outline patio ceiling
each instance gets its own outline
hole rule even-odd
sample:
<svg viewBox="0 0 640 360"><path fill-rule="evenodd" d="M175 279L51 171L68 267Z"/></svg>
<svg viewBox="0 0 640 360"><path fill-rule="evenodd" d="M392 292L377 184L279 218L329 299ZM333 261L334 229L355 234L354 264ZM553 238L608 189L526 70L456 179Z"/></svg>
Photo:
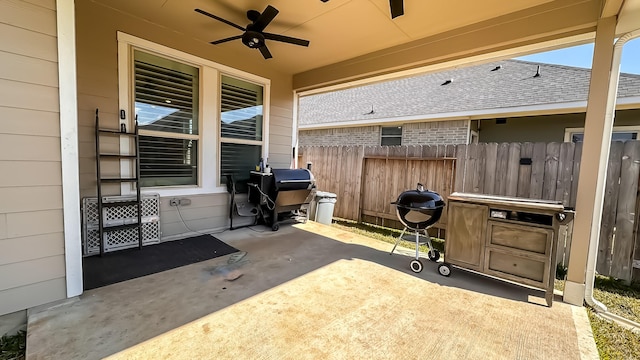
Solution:
<svg viewBox="0 0 640 360"><path fill-rule="evenodd" d="M281 11L265 31L310 40L309 48L267 41L274 59L264 60L266 65L284 73L294 75L294 88L305 89L342 81L463 58L570 36L594 33L596 21L601 17L618 14L623 0L521 0L517 1L487 0L428 1L420 0L405 0L405 15L391 19L388 0L331 0L324 2L317 0L163 0L91 0L186 35L204 43L240 34L239 30L195 12L197 7L243 26L247 25L246 10L251 9L262 11L269 4ZM241 56L260 57L260 53L245 46L238 40L214 46L222 51L234 52ZM623 7L626 14L638 14L640 0L626 0ZM621 16L620 31L633 30L635 15Z"/></svg>

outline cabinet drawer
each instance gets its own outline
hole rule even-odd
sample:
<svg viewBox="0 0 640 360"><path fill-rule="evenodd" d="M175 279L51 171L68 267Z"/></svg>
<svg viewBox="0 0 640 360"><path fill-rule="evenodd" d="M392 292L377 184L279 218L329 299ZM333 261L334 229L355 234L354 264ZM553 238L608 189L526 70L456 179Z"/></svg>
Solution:
<svg viewBox="0 0 640 360"><path fill-rule="evenodd" d="M539 254L547 254L550 250L550 246L553 234L552 229L547 229L500 222L496 221L489 221L488 238L488 245L497 245L515 249L527 251Z"/></svg>
<svg viewBox="0 0 640 360"><path fill-rule="evenodd" d="M495 249L487 249L487 253L485 256L485 273L501 277L518 282L538 287L544 287L548 274L548 267L546 261L514 252L502 251Z"/></svg>

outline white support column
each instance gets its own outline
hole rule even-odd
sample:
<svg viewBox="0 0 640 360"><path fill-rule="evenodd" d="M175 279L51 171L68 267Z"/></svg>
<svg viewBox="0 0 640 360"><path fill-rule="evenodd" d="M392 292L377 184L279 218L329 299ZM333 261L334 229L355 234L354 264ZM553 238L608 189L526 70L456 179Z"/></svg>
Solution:
<svg viewBox="0 0 640 360"><path fill-rule="evenodd" d="M564 301L575 305L582 306L585 298L585 286L588 267L595 267L597 251L589 251L598 246L607 167L613 124L613 119L615 104L615 96L617 89L617 81L611 81L616 21L616 16L598 20L585 123L585 130L581 165L579 177L573 238L564 293Z"/></svg>
<svg viewBox="0 0 640 360"><path fill-rule="evenodd" d="M79 188L79 161L78 136L76 54L75 39L75 9L74 0L56 0L57 20L57 37L58 59L60 118L61 154L63 206L66 283L66 289L67 297L74 297L83 293L82 265L80 201Z"/></svg>
<svg viewBox="0 0 640 360"><path fill-rule="evenodd" d="M292 162L291 168L296 169L302 167L301 164L298 164L299 145L298 138L299 135L298 122L299 121L298 116L299 92L294 91L293 96L293 111L292 134L292 150L293 148L292 157Z"/></svg>

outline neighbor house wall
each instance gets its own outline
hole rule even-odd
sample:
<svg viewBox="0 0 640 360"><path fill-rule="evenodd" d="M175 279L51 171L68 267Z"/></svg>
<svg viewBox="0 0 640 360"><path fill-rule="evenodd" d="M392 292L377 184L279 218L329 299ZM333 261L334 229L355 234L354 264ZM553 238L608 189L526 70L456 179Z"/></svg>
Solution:
<svg viewBox="0 0 640 360"><path fill-rule="evenodd" d="M402 145L449 145L466 144L469 130L468 125L468 121L464 120L455 120L453 121L423 122L419 123L408 123L403 125L403 130Z"/></svg>
<svg viewBox="0 0 640 360"><path fill-rule="evenodd" d="M357 127L335 128L328 129L300 130L299 133L298 142L299 146L320 146L343 145L380 145L380 126L366 126L362 127Z"/></svg>
<svg viewBox="0 0 640 360"><path fill-rule="evenodd" d="M579 128L584 127L585 113L575 113L569 114L508 118L506 124L496 124L495 119L483 120L480 121L479 142L564 142L565 128ZM632 110L616 110L614 126L636 126L640 125L640 110L636 109Z"/></svg>
<svg viewBox="0 0 640 360"><path fill-rule="evenodd" d="M0 315L22 310L66 297L63 221L58 78L56 20L56 3L50 0L6 0L0 2L0 112Z"/></svg>
<svg viewBox="0 0 640 360"><path fill-rule="evenodd" d="M466 144L468 133L468 121L464 120L457 120L455 121L423 122L408 123L402 124L402 145L429 145L452 144ZM381 144L381 126L377 125L373 126L349 127L324 129L304 130L299 130L299 146L305 146L357 145L371 145L373 146Z"/></svg>
<svg viewBox="0 0 640 360"><path fill-rule="evenodd" d="M100 108L101 122L116 129L118 122L118 48L117 35L118 31L205 59L272 80L269 114L269 162L273 168L290 168L292 156L291 140L292 136L293 100L291 77L270 69L268 63L255 51L240 47L233 49L214 46L191 38L172 30L92 2L88 0L76 0L76 7L79 129L81 197L96 196L94 125L95 109ZM196 231L226 227L228 220L228 194L224 192L184 196L179 197L192 199L191 205L182 208L180 214L168 204L168 197L161 198L161 227L163 239L174 237L189 232L180 219L181 214L188 227ZM105 173L119 172L117 163L106 164ZM106 151L118 149L118 144L114 141L104 143ZM106 191L119 192L118 188L105 187Z"/></svg>

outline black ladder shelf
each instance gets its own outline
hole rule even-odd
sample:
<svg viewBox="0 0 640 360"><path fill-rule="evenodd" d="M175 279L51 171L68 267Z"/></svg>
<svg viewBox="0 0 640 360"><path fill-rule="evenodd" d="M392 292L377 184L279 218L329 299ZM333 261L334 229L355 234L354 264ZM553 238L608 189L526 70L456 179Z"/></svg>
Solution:
<svg viewBox="0 0 640 360"><path fill-rule="evenodd" d="M133 228L137 228L138 236L138 248L141 249L143 241L142 216L142 203L139 182L140 167L139 162L139 143L138 124L136 119L133 132L129 132L119 130L101 128L99 121L99 109L96 109L95 124L96 160L97 188L97 201L100 257L105 253L105 246L104 233ZM137 223L111 226L105 226L104 221L103 209L110 207L125 205L135 205L137 208ZM136 195L134 200L113 202L104 202L102 195L102 186L106 183L129 183L133 184L136 190ZM135 175L132 177L103 177L101 170L101 161L105 159L127 159L134 162L134 168ZM102 153L100 145L100 138L103 136L119 137L124 136L131 138L134 142L134 154L108 153Z"/></svg>

